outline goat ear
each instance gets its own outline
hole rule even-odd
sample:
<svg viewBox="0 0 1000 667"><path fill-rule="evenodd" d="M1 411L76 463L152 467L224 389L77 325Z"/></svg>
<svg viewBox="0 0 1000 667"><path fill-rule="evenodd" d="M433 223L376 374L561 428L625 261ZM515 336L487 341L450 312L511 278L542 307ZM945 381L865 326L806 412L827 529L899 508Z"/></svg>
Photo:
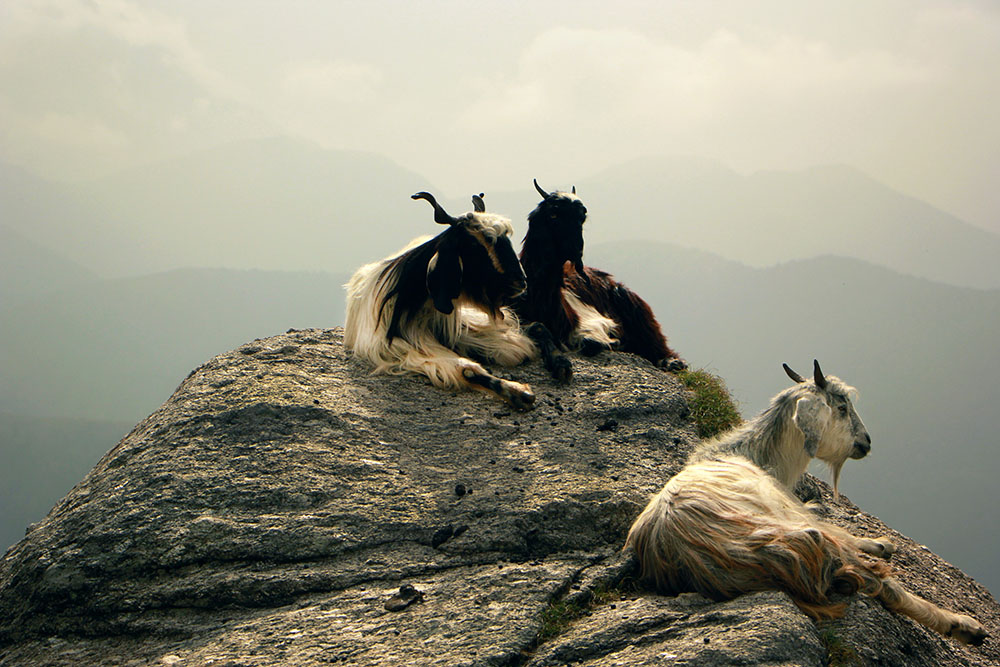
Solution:
<svg viewBox="0 0 1000 667"><path fill-rule="evenodd" d="M428 263L426 281L427 290L436 309L442 313L449 314L453 312L454 308L453 302L461 292L461 287L463 270L462 261L457 248L453 243L443 242Z"/></svg>
<svg viewBox="0 0 1000 667"><path fill-rule="evenodd" d="M832 411L824 399L818 396L805 396L797 400L792 420L794 424L802 433L804 437L804 446L808 454L812 457L816 456L820 440L831 418Z"/></svg>

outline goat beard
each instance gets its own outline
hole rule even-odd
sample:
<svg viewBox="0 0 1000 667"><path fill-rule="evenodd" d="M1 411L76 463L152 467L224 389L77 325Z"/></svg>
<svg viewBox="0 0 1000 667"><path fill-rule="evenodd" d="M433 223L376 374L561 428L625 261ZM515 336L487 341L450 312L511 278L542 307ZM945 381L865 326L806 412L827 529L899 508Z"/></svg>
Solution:
<svg viewBox="0 0 1000 667"><path fill-rule="evenodd" d="M833 490L834 498L838 500L840 496L839 491L839 481L841 472L844 465L849 457L846 456L838 460L826 462L832 474Z"/></svg>

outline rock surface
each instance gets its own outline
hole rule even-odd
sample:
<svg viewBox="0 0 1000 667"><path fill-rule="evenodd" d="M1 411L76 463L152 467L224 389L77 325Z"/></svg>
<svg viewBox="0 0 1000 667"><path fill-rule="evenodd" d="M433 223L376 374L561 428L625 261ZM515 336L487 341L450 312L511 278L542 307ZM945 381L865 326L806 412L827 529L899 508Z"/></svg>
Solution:
<svg viewBox="0 0 1000 667"><path fill-rule="evenodd" d="M421 378L372 376L365 364L344 354L341 330L308 330L259 340L217 357L192 373L165 404L126 436L0 563L0 665L403 665L817 665L830 664L953 665L997 664L1000 608L987 590L926 550L818 484L827 518L866 536L890 535L900 549L893 561L905 586L939 604L975 616L992 632L983 648L967 648L945 640L867 599L854 599L844 620L816 626L784 594L770 591L719 604L692 594L669 598L644 593L632 584L633 561L620 551L627 528L648 499L680 466L695 440L685 393L677 379L630 355L612 353L575 361L576 376L569 386L554 386L538 363L499 372L532 385L538 397L534 411L517 414L481 394L441 392ZM557 630L545 626L554 602L576 612Z"/></svg>

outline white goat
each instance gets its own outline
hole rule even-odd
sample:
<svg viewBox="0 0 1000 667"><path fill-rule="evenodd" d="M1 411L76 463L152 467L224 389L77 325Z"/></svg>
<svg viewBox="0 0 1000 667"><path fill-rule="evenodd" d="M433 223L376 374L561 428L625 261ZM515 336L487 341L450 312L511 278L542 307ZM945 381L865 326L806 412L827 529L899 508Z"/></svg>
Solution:
<svg viewBox="0 0 1000 667"><path fill-rule="evenodd" d="M532 341L520 332L516 319L504 304L525 289L525 278L510 240L512 229L509 219L487 213L470 212L456 218L447 214L430 194L422 191L411 198L428 200L434 208L436 222L450 226L437 236L417 238L396 254L361 267L348 282L345 330L345 347L374 364L376 372L395 374L414 373L426 375L435 386L451 389L477 389L500 397L516 409L528 409L536 399L528 385L495 377L470 356L512 367L538 354Z"/></svg>
<svg viewBox="0 0 1000 667"><path fill-rule="evenodd" d="M784 365L784 369L797 384L774 397L767 410L749 422L698 447L687 464L652 500L632 526L626 542L636 550L643 577L664 593L694 591L722 601L744 593L772 589L785 590L803 611L816 619L842 616L847 605L832 602L828 594L860 592L879 599L888 609L901 613L944 635L978 646L988 634L975 619L942 609L906 591L893 577L885 563L863 558L858 552L888 558L896 549L887 540L860 538L819 519L791 491L814 456L832 466L836 494L840 470L848 458L863 458L870 450L871 440L849 397L854 390L835 377L825 377L816 361L813 379L807 381Z"/></svg>

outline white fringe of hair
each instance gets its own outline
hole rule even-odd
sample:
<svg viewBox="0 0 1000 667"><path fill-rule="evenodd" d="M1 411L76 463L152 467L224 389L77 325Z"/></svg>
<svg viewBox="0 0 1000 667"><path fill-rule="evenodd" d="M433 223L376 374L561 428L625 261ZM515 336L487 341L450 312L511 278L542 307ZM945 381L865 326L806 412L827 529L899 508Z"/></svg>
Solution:
<svg viewBox="0 0 1000 667"><path fill-rule="evenodd" d="M572 334L575 340L587 338L611 347L619 341L616 336L618 328L617 322L601 313L594 307L585 303L571 290L565 289L563 293L566 303L577 315L579 319L579 324Z"/></svg>
<svg viewBox="0 0 1000 667"><path fill-rule="evenodd" d="M393 276L383 271L394 259L432 237L420 237L390 257L362 266L347 283L347 308L345 326L345 347L373 364L375 373L398 374L415 373L426 375L436 387L454 390L474 389L495 393L518 408L534 399L527 385L494 377L480 364L466 355L490 359L504 366L514 366L537 356L537 349L530 339L521 332L516 316L507 308L501 309L502 317L495 318L468 303L458 302L452 314L442 314L428 300L416 316L403 324L400 334L389 341L386 334L395 298L390 299L382 313L378 311L383 295L394 289ZM484 378L490 378L492 387L483 385Z"/></svg>

